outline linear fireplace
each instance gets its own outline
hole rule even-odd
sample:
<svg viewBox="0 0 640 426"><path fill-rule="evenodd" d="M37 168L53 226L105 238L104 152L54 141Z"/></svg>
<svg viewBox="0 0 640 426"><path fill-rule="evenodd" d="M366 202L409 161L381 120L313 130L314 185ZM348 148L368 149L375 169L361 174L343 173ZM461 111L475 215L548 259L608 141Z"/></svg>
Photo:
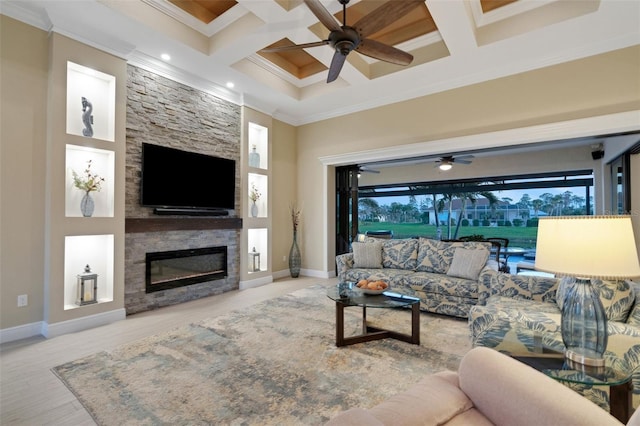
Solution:
<svg viewBox="0 0 640 426"><path fill-rule="evenodd" d="M146 253L146 293L150 293L209 281L218 280L227 277L227 246L203 248Z"/></svg>

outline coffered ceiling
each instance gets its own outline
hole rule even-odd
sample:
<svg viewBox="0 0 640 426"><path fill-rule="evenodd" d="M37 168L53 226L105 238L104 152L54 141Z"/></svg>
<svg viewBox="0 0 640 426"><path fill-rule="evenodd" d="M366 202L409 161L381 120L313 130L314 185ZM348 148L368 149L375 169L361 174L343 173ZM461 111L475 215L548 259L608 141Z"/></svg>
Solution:
<svg viewBox="0 0 640 426"><path fill-rule="evenodd" d="M326 39L329 32L301 0L2 0L0 12L41 28L55 31L127 59L131 63L238 103L250 106L291 124L298 125L467 85L640 44L640 2L627 0L427 0L399 20L369 37L410 53L415 59L409 66L394 65L351 52L337 81L326 84L327 73L334 51L329 45L277 53L260 52L263 48L316 42ZM384 4L387 0L351 0L347 6L347 26ZM342 23L342 5L336 0L320 0L326 9ZM172 59L163 61L162 54L168 54Z"/></svg>

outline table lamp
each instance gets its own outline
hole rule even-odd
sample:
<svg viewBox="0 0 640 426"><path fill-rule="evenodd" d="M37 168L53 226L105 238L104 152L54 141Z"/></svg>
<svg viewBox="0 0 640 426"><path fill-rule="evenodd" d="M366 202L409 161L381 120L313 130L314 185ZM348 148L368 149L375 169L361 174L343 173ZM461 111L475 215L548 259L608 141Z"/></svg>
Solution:
<svg viewBox="0 0 640 426"><path fill-rule="evenodd" d="M535 269L553 273L562 278L560 286L566 289L565 296L562 302L561 327L562 338L565 346L565 358L581 365L600 367L604 365L603 355L606 349L608 337L607 330L607 317L597 289L591 285L591 279L619 280L640 276L640 266L630 216L572 216L540 218L537 237Z"/></svg>

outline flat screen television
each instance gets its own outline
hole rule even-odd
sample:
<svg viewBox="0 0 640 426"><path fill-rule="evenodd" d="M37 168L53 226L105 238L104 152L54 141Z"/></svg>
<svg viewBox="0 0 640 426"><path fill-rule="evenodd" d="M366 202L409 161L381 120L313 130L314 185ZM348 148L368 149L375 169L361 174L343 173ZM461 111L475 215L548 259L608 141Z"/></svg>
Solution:
<svg viewBox="0 0 640 426"><path fill-rule="evenodd" d="M235 208L236 165L234 160L161 146L147 143L142 143L141 205L147 207L154 207L156 214L213 215L224 215Z"/></svg>

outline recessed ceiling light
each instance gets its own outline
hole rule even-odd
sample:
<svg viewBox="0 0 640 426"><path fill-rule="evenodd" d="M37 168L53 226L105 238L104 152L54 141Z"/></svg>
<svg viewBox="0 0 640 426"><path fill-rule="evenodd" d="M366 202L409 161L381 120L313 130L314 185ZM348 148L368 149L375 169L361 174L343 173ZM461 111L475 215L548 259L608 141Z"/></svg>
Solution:
<svg viewBox="0 0 640 426"><path fill-rule="evenodd" d="M235 87L235 84L232 82L227 82L226 85L227 88L231 89Z"/></svg>
<svg viewBox="0 0 640 426"><path fill-rule="evenodd" d="M164 53L162 54L161 55L161 59L167 61L169 61L171 58L169 54Z"/></svg>

